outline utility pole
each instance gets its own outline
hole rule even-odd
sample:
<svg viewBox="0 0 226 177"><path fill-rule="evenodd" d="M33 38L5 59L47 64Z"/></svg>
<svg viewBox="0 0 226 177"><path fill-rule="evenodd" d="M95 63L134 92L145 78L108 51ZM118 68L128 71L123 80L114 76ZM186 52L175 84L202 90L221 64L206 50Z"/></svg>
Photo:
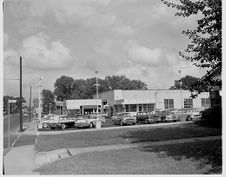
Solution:
<svg viewBox="0 0 226 177"><path fill-rule="evenodd" d="M31 107L32 93L32 86L30 86L30 93L29 106L29 121L31 121L31 114L32 110L31 112Z"/></svg>
<svg viewBox="0 0 226 177"><path fill-rule="evenodd" d="M23 120L22 105L22 58L20 55L20 101L19 105L20 109L20 131L23 131Z"/></svg>

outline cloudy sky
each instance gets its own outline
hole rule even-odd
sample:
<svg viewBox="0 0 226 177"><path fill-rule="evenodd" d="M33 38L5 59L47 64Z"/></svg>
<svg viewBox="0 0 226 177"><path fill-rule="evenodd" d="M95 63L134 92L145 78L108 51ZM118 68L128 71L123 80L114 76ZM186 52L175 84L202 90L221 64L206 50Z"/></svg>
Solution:
<svg viewBox="0 0 226 177"><path fill-rule="evenodd" d="M9 79L19 78L19 56L23 56L23 95L28 98L29 92L29 86L32 85L33 91L33 96L37 97L38 76L43 76L42 84L43 88L53 90L55 80L63 75L70 76L76 79L82 78L85 79L95 76L95 70L99 70L99 77L103 78L108 75L124 74L131 79L139 79L147 83L148 88L168 88L174 84L174 80L179 78L178 69L182 68L182 76L189 75L197 77L201 77L206 72L197 68L190 63L179 57L178 52L185 49L188 41L186 36L180 33L184 29L195 28L195 18L193 17L186 19L174 16L175 12L173 9L167 7L159 0L6 0L3 19L4 35L4 94L18 96L19 94L19 81Z"/></svg>

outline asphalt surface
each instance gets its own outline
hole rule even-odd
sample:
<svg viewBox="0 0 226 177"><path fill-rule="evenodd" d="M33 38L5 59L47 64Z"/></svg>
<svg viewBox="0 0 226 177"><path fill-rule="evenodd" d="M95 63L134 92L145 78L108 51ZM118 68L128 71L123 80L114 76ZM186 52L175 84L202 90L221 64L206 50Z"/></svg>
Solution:
<svg viewBox="0 0 226 177"><path fill-rule="evenodd" d="M11 115L10 116L10 145L12 145L12 144L16 139L20 132L19 133L20 129L20 115L18 114L13 114ZM4 128L3 126L4 132L4 151L7 147L8 148L9 131L8 129L9 121L8 123L9 119L7 114L4 118ZM24 116L23 119L23 123L27 121L28 121L28 116ZM23 128L26 128L24 125Z"/></svg>

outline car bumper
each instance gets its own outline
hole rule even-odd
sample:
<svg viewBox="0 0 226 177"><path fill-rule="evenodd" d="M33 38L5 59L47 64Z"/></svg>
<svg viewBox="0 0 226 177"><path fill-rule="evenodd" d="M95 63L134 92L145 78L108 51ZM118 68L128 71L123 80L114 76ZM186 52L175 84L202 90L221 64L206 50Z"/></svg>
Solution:
<svg viewBox="0 0 226 177"><path fill-rule="evenodd" d="M125 120L124 119L123 124L135 124L136 122L136 120Z"/></svg>
<svg viewBox="0 0 226 177"><path fill-rule="evenodd" d="M90 123L75 123L74 126L77 127L81 127L79 128L85 127L89 127L90 125Z"/></svg>

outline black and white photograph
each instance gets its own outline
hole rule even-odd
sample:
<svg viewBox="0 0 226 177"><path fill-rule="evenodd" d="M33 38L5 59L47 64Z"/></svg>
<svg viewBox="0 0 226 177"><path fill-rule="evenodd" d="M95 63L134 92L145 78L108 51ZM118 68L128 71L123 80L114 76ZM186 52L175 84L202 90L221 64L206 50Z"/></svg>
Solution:
<svg viewBox="0 0 226 177"><path fill-rule="evenodd" d="M222 73L222 4L222 0L1 0L2 28L2 104L1 108L2 116L2 175L187 175L223 175L223 133L222 106L223 102Z"/></svg>

